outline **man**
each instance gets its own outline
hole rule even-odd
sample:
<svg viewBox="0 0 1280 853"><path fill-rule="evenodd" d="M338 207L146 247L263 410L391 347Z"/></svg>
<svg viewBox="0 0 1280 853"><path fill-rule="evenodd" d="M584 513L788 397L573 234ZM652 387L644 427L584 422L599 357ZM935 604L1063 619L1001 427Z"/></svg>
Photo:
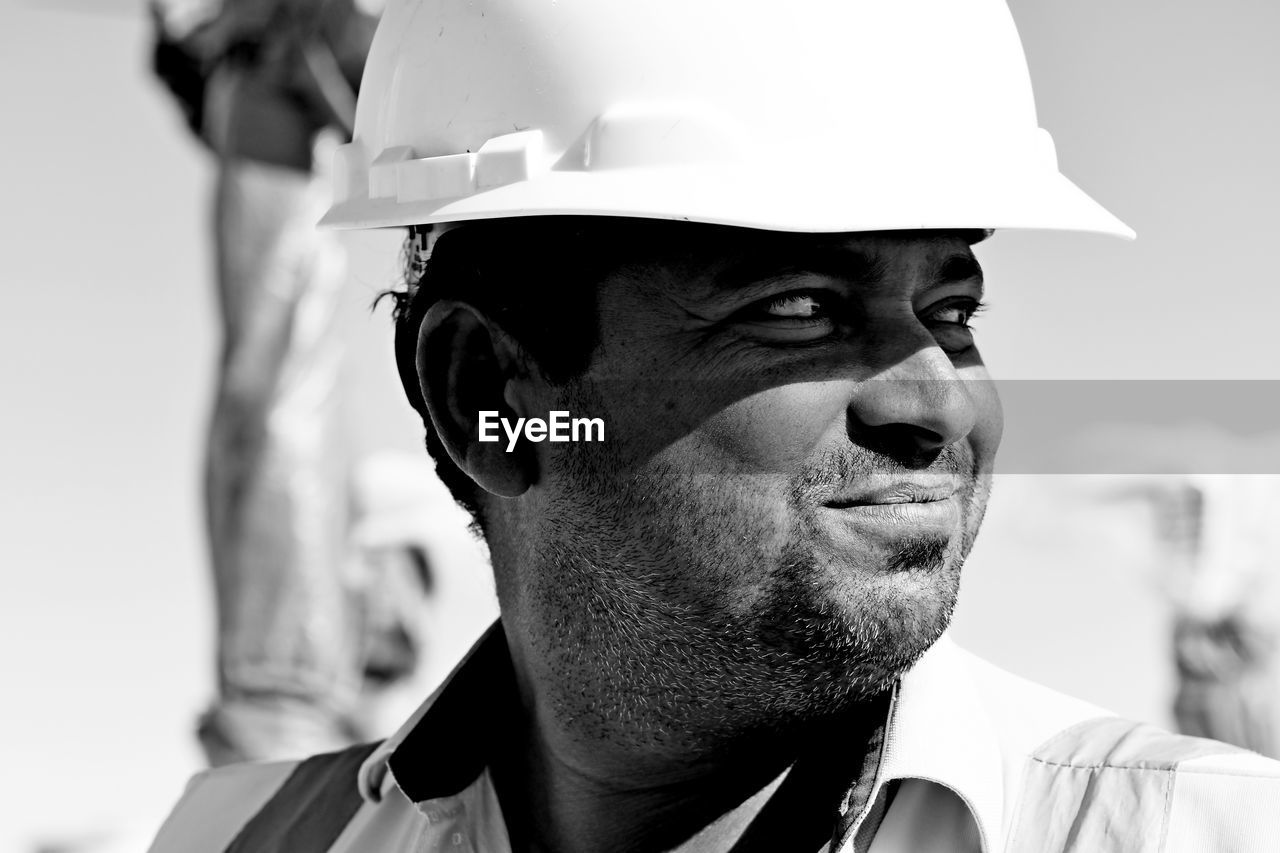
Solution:
<svg viewBox="0 0 1280 853"><path fill-rule="evenodd" d="M1132 233L1058 174L1050 141L1036 126L1024 60L1007 10L999 0L765 4L604 0L406 1L389 6L370 55L353 143L340 151L332 225L409 227L410 290L398 299L397 360L441 477L472 514L490 549L503 618L419 712L385 743L294 763L228 769L196 777L153 850L798 851L1268 850L1280 828L1268 805L1280 792L1280 767L1227 745L1169 735L1013 678L959 650L943 636L987 497L1002 415L969 326L986 286L971 246L1000 226ZM556 440L556 412L605 425L603 439Z"/></svg>

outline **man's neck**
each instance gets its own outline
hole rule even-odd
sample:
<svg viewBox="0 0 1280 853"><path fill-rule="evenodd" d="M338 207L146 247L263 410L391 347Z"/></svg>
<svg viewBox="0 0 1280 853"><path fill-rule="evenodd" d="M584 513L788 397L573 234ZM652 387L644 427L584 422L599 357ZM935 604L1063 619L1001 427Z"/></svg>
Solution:
<svg viewBox="0 0 1280 853"><path fill-rule="evenodd" d="M788 766L785 758L775 755L756 762L696 763L662 772L643 760L625 771L617 760L583 762L581 755L569 755L536 730L526 730L524 742L503 751L504 761L491 769L516 853L574 853L607 850L623 853L648 853L672 849L773 782Z"/></svg>
<svg viewBox="0 0 1280 853"><path fill-rule="evenodd" d="M838 805L861 769L866 730L882 722L864 717L830 722L793 733L773 732L767 737L748 738L711 756L662 756L601 743L580 744L538 724L536 716L526 717L523 728L499 753L501 757L491 770L515 853L584 853L601 850L647 853L672 850L696 835L698 851L730 850L749 824L754 838L769 837L777 831L768 820L756 820L775 791L788 802L784 811L789 838L807 833L815 851L828 839L836 821ZM878 702L867 709L870 714L884 711Z"/></svg>

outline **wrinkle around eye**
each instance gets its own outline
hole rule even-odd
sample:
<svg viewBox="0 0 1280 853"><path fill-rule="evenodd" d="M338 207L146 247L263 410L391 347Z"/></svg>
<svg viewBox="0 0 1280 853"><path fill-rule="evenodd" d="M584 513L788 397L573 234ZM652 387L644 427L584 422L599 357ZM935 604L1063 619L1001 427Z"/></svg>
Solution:
<svg viewBox="0 0 1280 853"><path fill-rule="evenodd" d="M798 345L823 343L831 339L838 330L838 325L834 319L828 316L815 317L784 317L757 319L742 319L735 324L744 337L780 344L793 343Z"/></svg>

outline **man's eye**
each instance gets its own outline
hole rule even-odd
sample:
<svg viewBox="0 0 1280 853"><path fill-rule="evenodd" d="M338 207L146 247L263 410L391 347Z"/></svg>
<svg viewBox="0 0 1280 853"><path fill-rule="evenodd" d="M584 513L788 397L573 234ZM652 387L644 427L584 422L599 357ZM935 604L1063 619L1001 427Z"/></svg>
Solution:
<svg viewBox="0 0 1280 853"><path fill-rule="evenodd" d="M740 311L734 319L748 334L783 344L810 343L824 339L835 331L839 309L838 296L820 291L790 291L753 303Z"/></svg>
<svg viewBox="0 0 1280 853"><path fill-rule="evenodd" d="M828 313L820 300L814 294L785 294L763 305L760 312L762 316L773 318L792 320L815 320L825 318Z"/></svg>
<svg viewBox="0 0 1280 853"><path fill-rule="evenodd" d="M973 329L970 322L984 307L982 303L967 299L963 301L947 303L927 313L923 320L932 331L938 343L945 352L957 354L967 351L974 346Z"/></svg>
<svg viewBox="0 0 1280 853"><path fill-rule="evenodd" d="M966 307L956 306L951 306L934 313L930 318L933 322L950 324L964 326L968 326L970 320L973 314L972 310Z"/></svg>
<svg viewBox="0 0 1280 853"><path fill-rule="evenodd" d="M959 301L948 302L928 312L924 317L924 321L931 325L947 325L968 328L973 318L985 308L984 304L978 301L967 299Z"/></svg>

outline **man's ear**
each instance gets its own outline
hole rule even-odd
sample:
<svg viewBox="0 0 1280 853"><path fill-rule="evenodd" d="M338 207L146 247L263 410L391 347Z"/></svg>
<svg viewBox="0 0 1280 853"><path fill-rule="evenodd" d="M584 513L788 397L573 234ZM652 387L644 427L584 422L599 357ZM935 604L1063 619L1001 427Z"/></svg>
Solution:
<svg viewBox="0 0 1280 853"><path fill-rule="evenodd" d="M498 435L498 441L479 441L480 412L495 412L512 423L533 413L513 409L524 399L521 387L527 379L524 362L514 340L482 313L466 303L444 299L428 308L420 327L415 361L421 392L434 427L452 461L484 490L502 497L517 497L537 481L537 460L527 441L521 441L509 452L506 432L490 418L489 435Z"/></svg>

